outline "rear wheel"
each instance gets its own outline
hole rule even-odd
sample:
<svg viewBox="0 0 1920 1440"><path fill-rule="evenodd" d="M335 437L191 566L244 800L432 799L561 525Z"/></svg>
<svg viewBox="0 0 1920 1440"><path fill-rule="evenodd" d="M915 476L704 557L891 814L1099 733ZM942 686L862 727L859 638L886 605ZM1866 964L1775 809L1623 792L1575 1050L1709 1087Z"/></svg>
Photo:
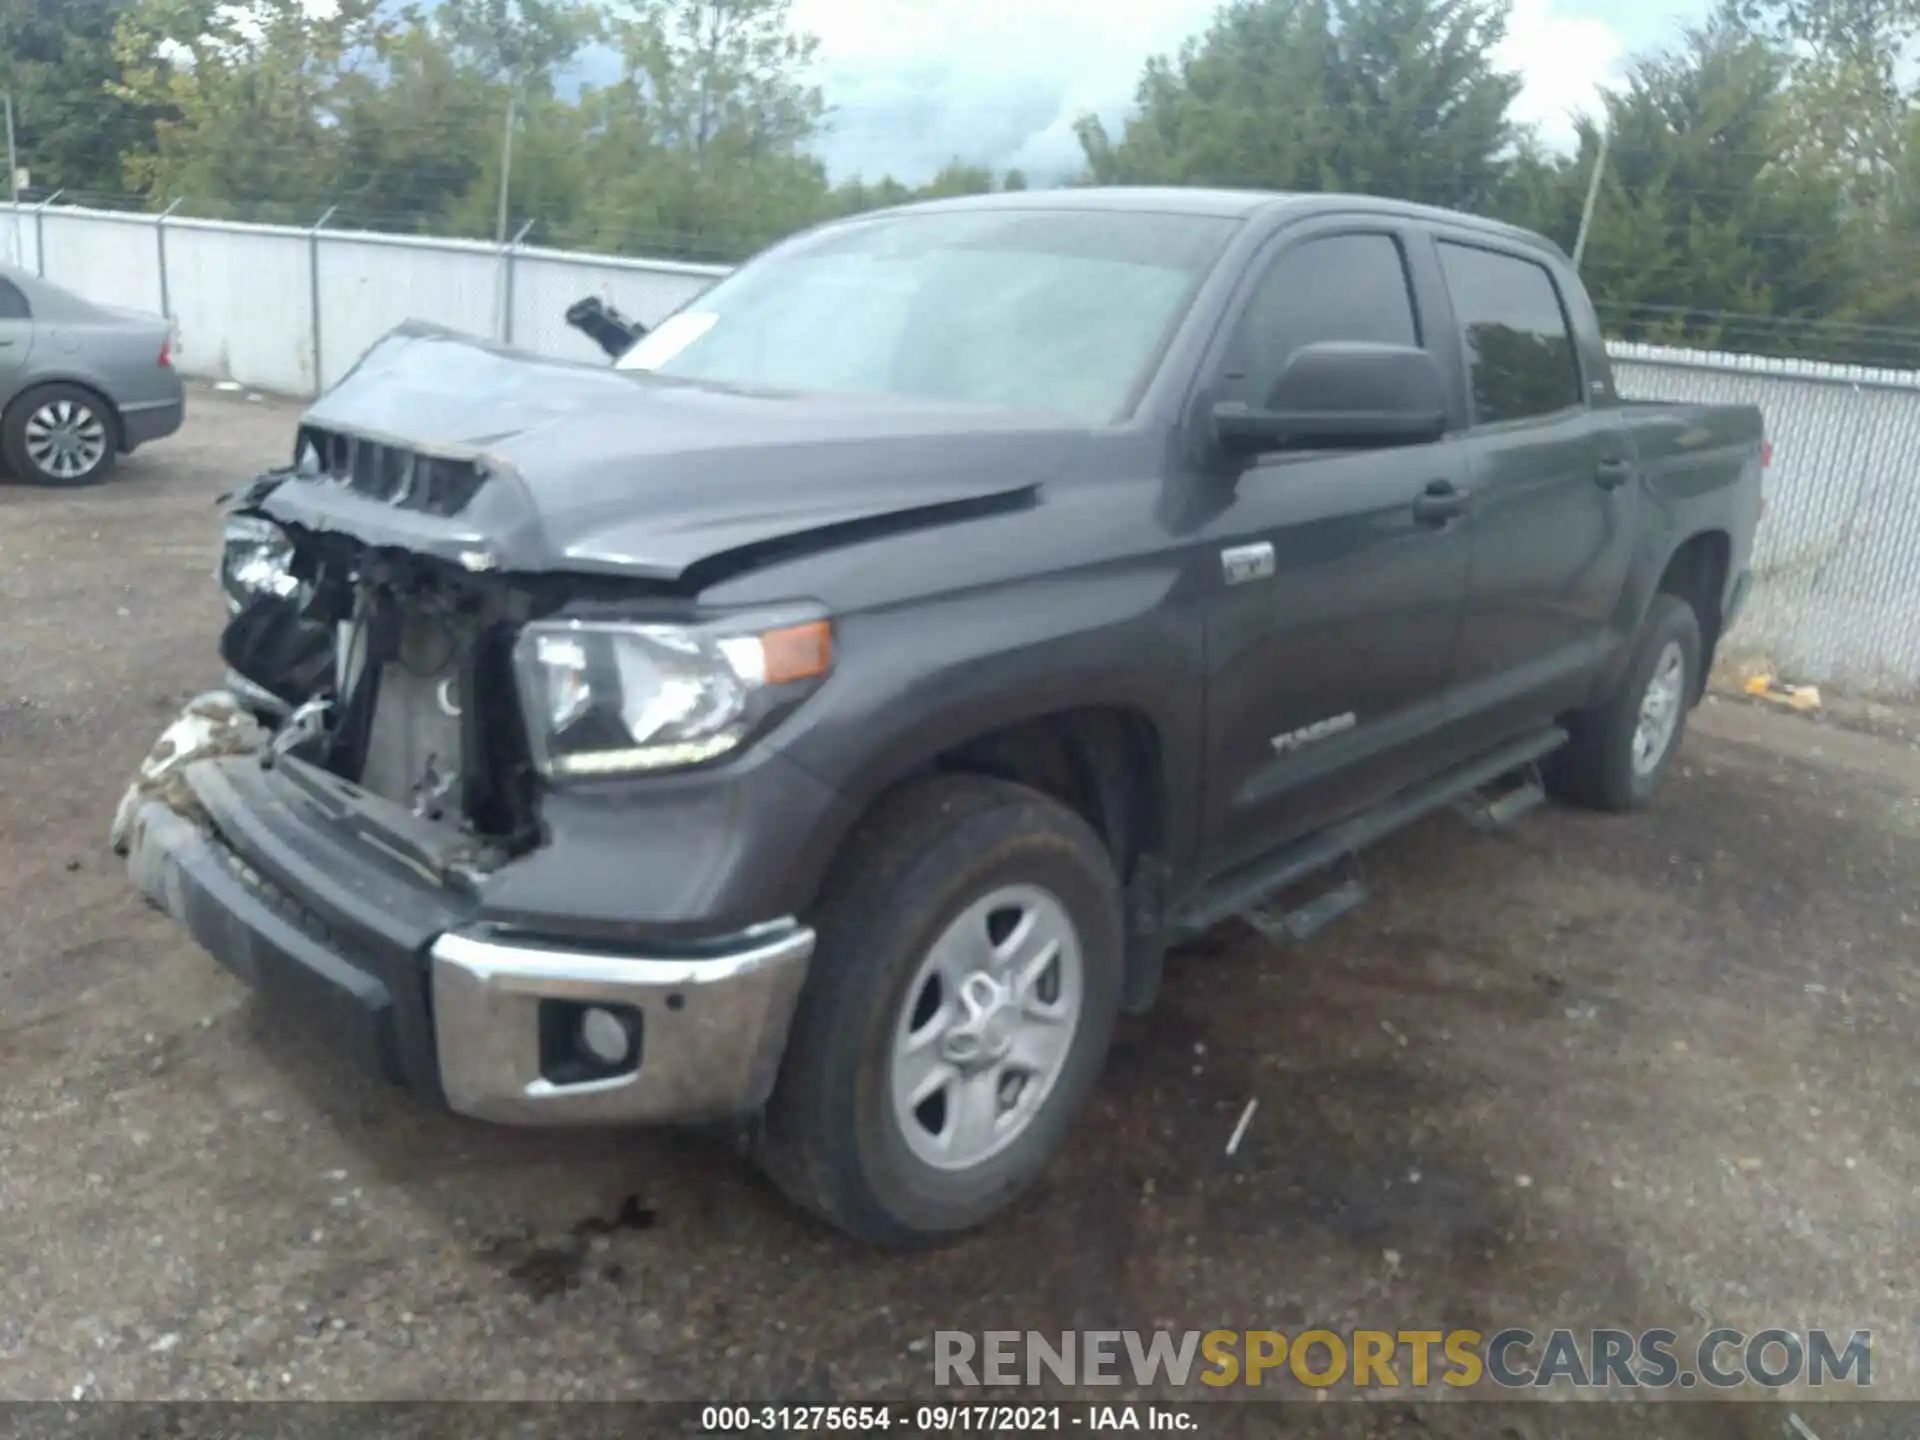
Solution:
<svg viewBox="0 0 1920 1440"><path fill-rule="evenodd" d="M1569 744L1551 759L1546 778L1558 793L1592 808L1615 812L1634 809L1652 797L1677 752L1691 707L1699 691L1701 644L1698 622L1692 607L1675 595L1657 595L1641 628L1632 661L1618 690L1603 705L1572 717Z"/></svg>
<svg viewBox="0 0 1920 1440"><path fill-rule="evenodd" d="M76 385L57 384L39 387L23 394L10 406L0 427L0 444L11 473L30 483L57 486L82 486L102 480L114 464L117 445L116 420L109 406L93 393Z"/></svg>
<svg viewBox="0 0 1920 1440"><path fill-rule="evenodd" d="M915 783L883 801L838 861L818 918L820 941L761 1137L761 1163L793 1199L861 1239L894 1247L934 1242L983 1222L1032 1182L1059 1148L1098 1076L1119 1007L1122 945L1119 891L1105 848L1079 816L1026 787L980 777L951 776Z"/></svg>

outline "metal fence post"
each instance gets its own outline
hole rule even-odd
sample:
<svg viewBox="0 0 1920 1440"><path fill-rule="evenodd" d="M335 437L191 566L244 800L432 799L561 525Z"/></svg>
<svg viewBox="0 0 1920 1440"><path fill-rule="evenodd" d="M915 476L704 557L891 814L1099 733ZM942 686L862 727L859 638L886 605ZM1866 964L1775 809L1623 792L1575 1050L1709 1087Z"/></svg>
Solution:
<svg viewBox="0 0 1920 1440"><path fill-rule="evenodd" d="M313 394L318 394L324 389L323 370L321 289L319 269L319 236L322 229L336 212L338 206L329 206L309 229L309 257L312 383Z"/></svg>
<svg viewBox="0 0 1920 1440"><path fill-rule="evenodd" d="M167 219L182 202L175 200L156 218L156 241L161 315L168 320L172 320L167 269L167 257L165 241L165 225Z"/></svg>
<svg viewBox="0 0 1920 1440"><path fill-rule="evenodd" d="M47 209L64 194L64 189L57 189L35 209L36 261L36 273L44 279L46 273L43 217Z"/></svg>
<svg viewBox="0 0 1920 1440"><path fill-rule="evenodd" d="M514 339L515 269L517 250L534 223L530 218L521 226L505 249L503 259L502 302L502 317L499 329L503 344L512 344Z"/></svg>

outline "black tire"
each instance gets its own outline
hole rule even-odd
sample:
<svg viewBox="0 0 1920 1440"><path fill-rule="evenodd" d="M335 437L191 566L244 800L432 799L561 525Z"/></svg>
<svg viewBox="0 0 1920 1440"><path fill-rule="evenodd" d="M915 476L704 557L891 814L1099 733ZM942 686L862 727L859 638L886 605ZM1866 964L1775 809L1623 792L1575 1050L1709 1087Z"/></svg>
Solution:
<svg viewBox="0 0 1920 1440"><path fill-rule="evenodd" d="M95 392L76 385L58 383L32 388L15 399L0 422L0 449L10 473L26 483L59 487L79 487L101 482L112 469L119 450L119 421L111 406ZM70 413L83 432L90 435L97 426L99 442L97 458L77 472L67 473L43 466L29 445L29 427L50 407L71 407Z"/></svg>
<svg viewBox="0 0 1920 1440"><path fill-rule="evenodd" d="M1546 779L1555 793L1589 808L1616 813L1636 809L1652 797L1679 749L1690 710L1700 692L1701 637L1697 618L1691 606L1674 594L1657 594L1642 624L1633 656L1618 690L1601 705L1571 718L1569 743L1549 762ZM1684 668L1671 731L1656 761L1647 767L1636 763L1635 744L1643 700L1671 647L1677 650Z"/></svg>
<svg viewBox="0 0 1920 1440"><path fill-rule="evenodd" d="M852 836L835 866L815 919L819 942L759 1137L759 1163L794 1201L859 1239L895 1249L937 1243L988 1220L1034 1180L1060 1147L1104 1064L1120 1002L1123 942L1121 898L1111 862L1099 838L1076 814L1025 786L976 776L944 776L911 783L882 800ZM1079 942L1082 1004L1076 1029L1054 1082L1006 1148L965 1170L938 1169L914 1153L894 1112L889 1065L907 994L937 938L971 905L1003 885L1039 886L1060 903Z"/></svg>

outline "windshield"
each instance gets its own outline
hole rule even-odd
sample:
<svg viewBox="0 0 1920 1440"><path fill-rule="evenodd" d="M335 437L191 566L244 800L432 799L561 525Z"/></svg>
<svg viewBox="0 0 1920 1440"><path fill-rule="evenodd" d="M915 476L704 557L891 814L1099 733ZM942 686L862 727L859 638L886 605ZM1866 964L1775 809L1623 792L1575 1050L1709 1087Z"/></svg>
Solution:
<svg viewBox="0 0 1920 1440"><path fill-rule="evenodd" d="M901 215L836 227L769 254L730 276L641 340L617 362L620 367L691 379L783 389L879 394L1054 411L1097 425L1121 418L1238 221L1208 216L1056 210L972 210Z"/></svg>

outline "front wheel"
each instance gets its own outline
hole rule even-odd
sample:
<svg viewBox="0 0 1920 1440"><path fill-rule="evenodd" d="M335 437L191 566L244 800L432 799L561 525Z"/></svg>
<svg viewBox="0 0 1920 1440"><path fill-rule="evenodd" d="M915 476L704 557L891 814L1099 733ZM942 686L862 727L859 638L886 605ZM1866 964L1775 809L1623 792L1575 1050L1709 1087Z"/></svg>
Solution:
<svg viewBox="0 0 1920 1440"><path fill-rule="evenodd" d="M1652 797L1679 747L1688 713L1700 689L1701 636L1693 608L1675 595L1657 594L1644 622L1621 687L1599 707L1572 717L1569 744L1551 759L1546 778L1556 791L1591 808L1616 812L1634 809Z"/></svg>
<svg viewBox="0 0 1920 1440"><path fill-rule="evenodd" d="M858 1238L893 1247L935 1242L985 1221L1034 1180L1059 1148L1101 1069L1119 1007L1122 942L1120 894L1106 850L1084 820L1046 797L1016 784L973 776L947 776L914 783L884 800L851 840L836 866L818 919L820 941L761 1137L761 1163L792 1198Z"/></svg>

